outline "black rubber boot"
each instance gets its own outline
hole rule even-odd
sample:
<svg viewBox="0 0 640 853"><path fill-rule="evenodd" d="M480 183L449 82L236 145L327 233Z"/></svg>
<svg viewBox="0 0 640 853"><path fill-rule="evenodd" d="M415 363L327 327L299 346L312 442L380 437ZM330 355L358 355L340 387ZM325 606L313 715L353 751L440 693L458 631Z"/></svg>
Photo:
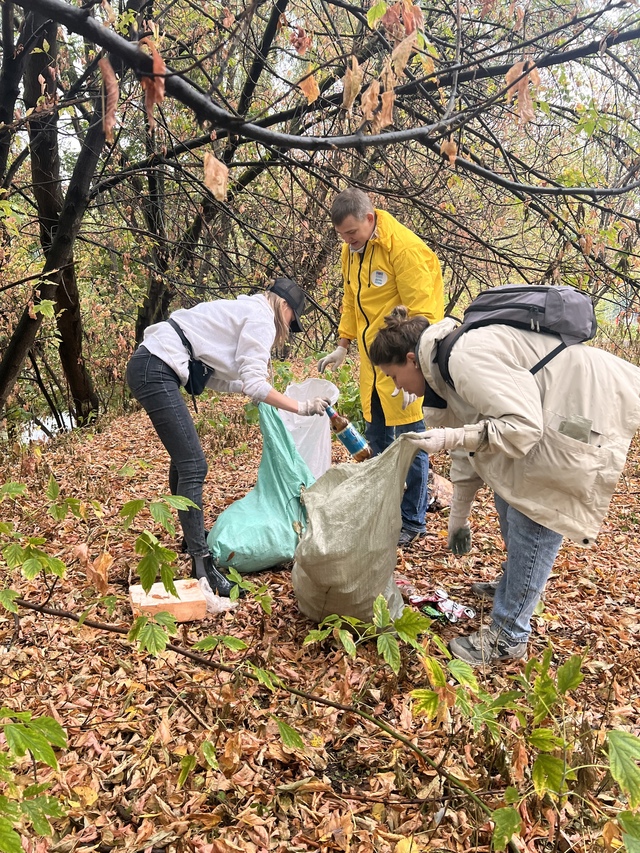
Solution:
<svg viewBox="0 0 640 853"><path fill-rule="evenodd" d="M196 578L206 577L213 593L223 597L229 597L232 588L236 585L227 578L214 566L212 558L210 554L191 557L192 563L191 577Z"/></svg>

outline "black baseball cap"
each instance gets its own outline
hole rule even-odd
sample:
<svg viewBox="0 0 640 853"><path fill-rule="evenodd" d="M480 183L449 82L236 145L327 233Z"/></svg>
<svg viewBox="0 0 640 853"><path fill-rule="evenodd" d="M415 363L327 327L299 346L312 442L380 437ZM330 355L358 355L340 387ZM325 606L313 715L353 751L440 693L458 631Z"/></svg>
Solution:
<svg viewBox="0 0 640 853"><path fill-rule="evenodd" d="M305 309L306 297L302 290L294 280L284 277L280 277L275 279L274 283L267 289L284 299L292 309L294 313L294 318L290 326L290 330L295 333L299 333L304 331L301 321L301 316Z"/></svg>

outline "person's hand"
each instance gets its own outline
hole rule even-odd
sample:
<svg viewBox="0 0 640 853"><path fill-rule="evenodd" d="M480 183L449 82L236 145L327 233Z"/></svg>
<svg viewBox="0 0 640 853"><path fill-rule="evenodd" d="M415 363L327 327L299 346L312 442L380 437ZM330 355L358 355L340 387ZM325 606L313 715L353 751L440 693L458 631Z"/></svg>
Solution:
<svg viewBox="0 0 640 853"><path fill-rule="evenodd" d="M394 391L392 392L391 397L396 397L399 393L403 393L402 409L403 411L410 405L418 399L417 395L396 387Z"/></svg>
<svg viewBox="0 0 640 853"><path fill-rule="evenodd" d="M449 530L448 537L448 546L451 552L455 555L463 555L469 553L471 549L471 543L472 539L470 526L467 522L467 525L454 531Z"/></svg>
<svg viewBox="0 0 640 853"><path fill-rule="evenodd" d="M475 496L475 490L453 485L454 489L450 509L448 525L448 547L454 555L463 555L470 552L472 539L469 518Z"/></svg>
<svg viewBox="0 0 640 853"><path fill-rule="evenodd" d="M458 428L438 428L432 429L408 439L420 449L430 454L436 453L446 450L452 450L461 447L470 452L475 452L485 439L486 435L486 422L479 423Z"/></svg>
<svg viewBox="0 0 640 853"><path fill-rule="evenodd" d="M332 402L327 398L317 397L298 402L298 410L297 414L303 416L320 415L324 414L326 409Z"/></svg>
<svg viewBox="0 0 640 853"><path fill-rule="evenodd" d="M334 369L339 368L343 363L347 355L347 350L345 347L338 345L335 350L318 361L317 366L318 372L322 373L329 366L333 366Z"/></svg>

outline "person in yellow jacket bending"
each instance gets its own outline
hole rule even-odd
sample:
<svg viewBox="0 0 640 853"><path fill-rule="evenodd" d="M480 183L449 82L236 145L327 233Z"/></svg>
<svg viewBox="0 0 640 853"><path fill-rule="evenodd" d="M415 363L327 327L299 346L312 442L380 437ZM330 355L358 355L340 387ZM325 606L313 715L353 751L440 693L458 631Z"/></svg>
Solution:
<svg viewBox="0 0 640 853"><path fill-rule="evenodd" d="M360 393L367 438L374 455L380 454L400 433L425 430L422 412L422 399L402 391L378 368L373 366L369 357L369 348L377 333L384 325L384 319L396 305L406 305L410 316L422 315L432 323L442 320L444 313L443 281L439 260L420 238L384 210L375 209L368 195L360 189L351 187L338 194L332 205L331 217L334 228L345 244L341 255L344 289L338 344L335 350L317 363L320 373L330 366L337 368L345 361L350 341L357 340L360 359ZM428 455L420 451L409 472L402 505L402 527L399 546L407 546L425 532L425 515L428 503Z"/></svg>

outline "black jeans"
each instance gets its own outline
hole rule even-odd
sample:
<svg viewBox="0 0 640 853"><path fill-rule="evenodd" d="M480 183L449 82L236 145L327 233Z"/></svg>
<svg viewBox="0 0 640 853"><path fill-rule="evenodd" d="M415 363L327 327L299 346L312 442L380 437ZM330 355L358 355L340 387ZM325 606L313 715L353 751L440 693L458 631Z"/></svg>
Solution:
<svg viewBox="0 0 640 853"><path fill-rule="evenodd" d="M156 431L171 459L169 470L169 486L171 494L188 498L198 506L178 513L189 553L194 556L208 554L202 506L203 485L208 469L207 463L192 418L180 389L180 380L176 373L159 358L151 354L144 346L140 346L127 364L126 379L133 395L147 412Z"/></svg>

